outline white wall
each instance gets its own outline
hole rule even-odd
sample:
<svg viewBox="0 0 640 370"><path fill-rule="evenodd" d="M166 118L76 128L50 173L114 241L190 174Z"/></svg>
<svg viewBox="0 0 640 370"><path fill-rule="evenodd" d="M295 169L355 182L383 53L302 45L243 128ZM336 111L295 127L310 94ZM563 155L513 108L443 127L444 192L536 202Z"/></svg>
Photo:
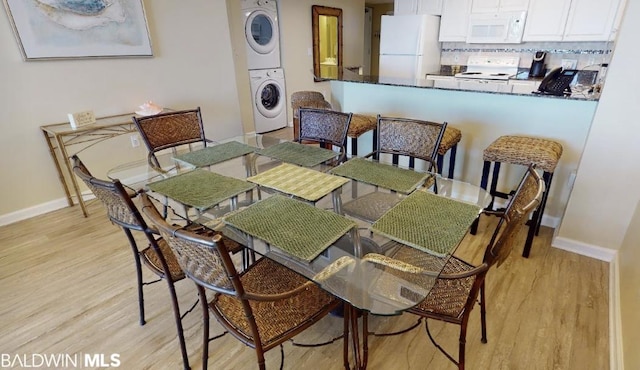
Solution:
<svg viewBox="0 0 640 370"><path fill-rule="evenodd" d="M7 16L3 9L0 19L0 69L3 78L0 87L0 123L2 130L0 137L0 168L3 180L0 184L0 217L16 211L62 198L64 194L39 127L40 125L66 121L66 114L70 112L93 109L97 116L131 112L140 104L150 99L161 105L177 109L201 106L208 137L213 139L238 135L242 131L227 13L225 3L219 1L191 0L188 5L170 0L145 1L146 12L155 56L150 58L44 61L23 61ZM143 151L131 149L128 139L102 143L98 149L82 154L96 175L104 175L104 171L116 162L144 155Z"/></svg>
<svg viewBox="0 0 640 370"><path fill-rule="evenodd" d="M609 303L620 310L620 325L614 329L623 331L617 335L622 338L623 360L625 369L640 369L640 355L638 351L638 327L640 323L640 232L640 166L638 162L640 151L638 140L640 136L640 106L635 88L640 82L640 76L637 72L637 62L640 58L640 50L637 43L637 36L640 32L640 4L636 1L628 1L613 57L609 67L607 78L580 164L575 183L557 239L566 244L580 243L618 250L619 290L613 292L614 300ZM619 353L611 353L616 359Z"/></svg>
<svg viewBox="0 0 640 370"><path fill-rule="evenodd" d="M312 47L312 28L311 23L312 13L311 9L312 5L318 5L342 9L343 25L343 66L359 66L363 64L362 60L364 33L364 0L351 0L347 1L335 0L279 0L281 42L281 49L285 73L287 93L289 97L294 91L313 90L322 92L327 100L331 101L331 90L328 82L314 82L313 75L313 57L308 52ZM293 117L289 102L288 118L291 123Z"/></svg>
<svg viewBox="0 0 640 370"><path fill-rule="evenodd" d="M635 205L635 211L628 228L622 245L620 251L618 262L619 266L620 288L620 313L624 355L624 364L625 369L636 369L640 368L640 353L637 349L640 341L640 308L640 201Z"/></svg>
<svg viewBox="0 0 640 370"><path fill-rule="evenodd" d="M640 82L640 76L637 72L637 63L640 58L640 50L637 46L637 36L640 31L640 6L637 2L629 1L613 57L608 69L607 80L592 125L577 175L575 185L558 236L564 238L612 249L619 249L635 207L640 197L640 169L638 163L640 156L640 147L637 142L640 135L640 107L635 89Z"/></svg>

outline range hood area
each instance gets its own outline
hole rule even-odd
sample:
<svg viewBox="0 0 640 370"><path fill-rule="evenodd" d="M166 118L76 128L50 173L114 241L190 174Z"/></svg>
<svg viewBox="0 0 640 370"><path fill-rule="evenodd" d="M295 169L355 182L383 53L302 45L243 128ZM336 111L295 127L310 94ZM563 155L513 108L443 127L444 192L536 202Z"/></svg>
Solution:
<svg viewBox="0 0 640 370"><path fill-rule="evenodd" d="M526 18L526 11L519 11L515 12L485 13L472 13L469 17L469 24L466 43L506 43L513 44L522 42Z"/></svg>

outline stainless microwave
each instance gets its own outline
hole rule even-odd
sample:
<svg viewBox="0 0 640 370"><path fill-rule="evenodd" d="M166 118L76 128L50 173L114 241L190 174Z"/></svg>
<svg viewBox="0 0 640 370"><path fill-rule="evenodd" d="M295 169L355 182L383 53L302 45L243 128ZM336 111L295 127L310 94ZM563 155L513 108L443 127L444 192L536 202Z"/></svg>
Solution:
<svg viewBox="0 0 640 370"><path fill-rule="evenodd" d="M516 12L482 13L472 13L469 18L469 23L466 43L521 43L523 35L526 17L526 11L518 11Z"/></svg>

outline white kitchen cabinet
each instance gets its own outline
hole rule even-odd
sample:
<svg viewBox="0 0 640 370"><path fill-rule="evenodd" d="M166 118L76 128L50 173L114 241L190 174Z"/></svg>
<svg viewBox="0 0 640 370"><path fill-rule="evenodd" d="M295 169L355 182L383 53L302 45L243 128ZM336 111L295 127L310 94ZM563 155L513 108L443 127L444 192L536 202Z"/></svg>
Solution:
<svg viewBox="0 0 640 370"><path fill-rule="evenodd" d="M500 92L507 93L512 92L512 86L506 81L494 81L478 79L458 79L458 88L462 90L480 91L493 92Z"/></svg>
<svg viewBox="0 0 640 370"><path fill-rule="evenodd" d="M443 0L394 0L394 15L428 14L433 15L441 15L442 7Z"/></svg>
<svg viewBox="0 0 640 370"><path fill-rule="evenodd" d="M528 11L523 37L523 41L563 41L564 31L571 3L571 0L531 0Z"/></svg>
<svg viewBox="0 0 640 370"><path fill-rule="evenodd" d="M418 0L394 0L394 15L404 15L417 14L417 4Z"/></svg>
<svg viewBox="0 0 640 370"><path fill-rule="evenodd" d="M418 3L418 10L417 8L419 14L440 15L442 14L442 10L443 0L419 0Z"/></svg>
<svg viewBox="0 0 640 370"><path fill-rule="evenodd" d="M602 41L613 40L615 37L615 32L614 25L621 0L572 0L564 33L563 41Z"/></svg>
<svg viewBox="0 0 640 370"><path fill-rule="evenodd" d="M439 37L439 41L444 42L465 42L467 37L469 16L471 8L471 0L446 0L442 5L442 12Z"/></svg>
<svg viewBox="0 0 640 370"><path fill-rule="evenodd" d="M491 12L491 13L507 11L520 11L527 10L529 4L529 0L473 0L471 11L473 13L484 13Z"/></svg>
<svg viewBox="0 0 640 370"><path fill-rule="evenodd" d="M601 41L614 40L625 0L531 0L529 8L523 37L523 41Z"/></svg>
<svg viewBox="0 0 640 370"><path fill-rule="evenodd" d="M458 89L458 81L455 77L451 76L433 75L427 75L425 79L433 81L433 87L435 88Z"/></svg>

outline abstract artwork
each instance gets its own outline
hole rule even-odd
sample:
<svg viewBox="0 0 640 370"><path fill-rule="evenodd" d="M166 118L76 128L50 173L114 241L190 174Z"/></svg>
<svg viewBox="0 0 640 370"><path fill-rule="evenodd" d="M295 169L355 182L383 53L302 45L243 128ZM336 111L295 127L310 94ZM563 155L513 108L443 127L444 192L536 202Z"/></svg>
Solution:
<svg viewBox="0 0 640 370"><path fill-rule="evenodd" d="M13 27L24 60L80 58L94 58L136 56L152 56L152 49L142 0L4 0L6 10Z"/></svg>

